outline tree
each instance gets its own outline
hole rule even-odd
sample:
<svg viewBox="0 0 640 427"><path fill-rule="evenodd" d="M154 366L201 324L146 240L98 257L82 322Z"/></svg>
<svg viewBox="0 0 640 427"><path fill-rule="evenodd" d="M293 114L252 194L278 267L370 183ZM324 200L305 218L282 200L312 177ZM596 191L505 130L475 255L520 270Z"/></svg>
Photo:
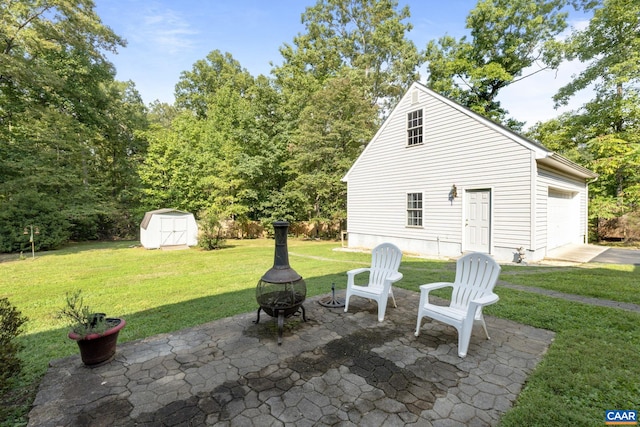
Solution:
<svg viewBox="0 0 640 427"><path fill-rule="evenodd" d="M143 135L148 142L147 154L139 170L144 198L143 209L152 210L162 207L170 207L198 213L196 212L207 207L209 201L207 193L200 184L202 177L213 173L211 164L215 160L216 147L211 147L207 150L202 150L203 144L202 139L206 137L203 121L198 119L189 111L183 111L173 119L169 128L158 126L153 126Z"/></svg>
<svg viewBox="0 0 640 427"><path fill-rule="evenodd" d="M315 5L307 8L301 17L306 31L295 37L292 44L284 44L280 50L284 62L272 70L283 99L282 120L276 146L286 146L283 177L286 182L281 192L273 193L267 204L272 216L290 220L339 221L345 217L346 190L340 180L373 134L373 130L410 85L418 79L417 70L422 60L422 56L407 36L412 27L407 21L410 15L408 7L400 9L396 0L318 0Z"/></svg>
<svg viewBox="0 0 640 427"><path fill-rule="evenodd" d="M596 186L592 187L592 194L600 199L600 204L609 206L597 215L602 218L610 218L624 214L640 207L640 157L640 138L638 134L628 135L623 139L610 134L594 138L587 143L588 149L594 158L590 163L590 167L601 176Z"/></svg>
<svg viewBox="0 0 640 427"><path fill-rule="evenodd" d="M555 37L566 28L566 13L560 11L565 4L565 0L480 0L475 8L468 15L466 28L470 29L470 37L464 36L459 40L447 35L436 41L429 41L426 50L426 58L428 65L428 87L491 119L519 129L523 124L507 117L508 113L497 100L500 90L545 69L556 68L560 62L560 50Z"/></svg>
<svg viewBox="0 0 640 427"><path fill-rule="evenodd" d="M281 167L286 152L280 130L283 126L281 98L271 81L262 75L255 79L230 54L213 51L206 58L195 63L192 71L182 73L181 80L175 87L179 108L175 111L156 105L153 110L160 113L148 135L150 145L149 154L141 171L147 201L153 206L166 205L222 219L231 218L243 222L264 218L264 211L272 206L272 197L284 184ZM167 120L168 115L175 115L175 118Z"/></svg>
<svg viewBox="0 0 640 427"><path fill-rule="evenodd" d="M293 213L297 219L323 223L339 223L346 218L346 186L341 180L375 132L378 123L376 109L363 98L358 96L361 86L357 79L352 79L348 75L333 78L326 81L323 89L315 93L308 107L302 111L299 128L290 147L291 158L286 163L291 178L284 187L285 196L291 202L288 207L296 209Z"/></svg>
<svg viewBox="0 0 640 427"><path fill-rule="evenodd" d="M615 198L622 213L639 208L637 193L640 174L638 167L638 153L640 149L640 141L637 136L640 128L640 3L626 0L605 0L595 10L587 28L573 33L566 46L568 58L587 62L586 69L559 91L555 98L558 103L563 104L578 91L593 84L595 98L586 104L580 113L591 120L591 137L588 147L593 159L593 168L601 172L600 187L602 194Z"/></svg>
<svg viewBox="0 0 640 427"><path fill-rule="evenodd" d="M604 0L603 4L595 10L587 28L581 31L575 31L566 44L566 57L570 60L577 59L588 64L586 68L568 84L561 88L554 98L558 104L566 104L572 95L594 83L598 102L604 99L623 99L627 95L637 97L640 78L640 3L627 0ZM621 115L611 123L613 131L621 131L625 127Z"/></svg>
<svg viewBox="0 0 640 427"><path fill-rule="evenodd" d="M106 197L120 197L125 189L134 185L135 174L127 163L132 147L141 147L132 135L139 123L129 113L117 110L131 107L141 112L139 104L134 107L133 91L116 89L113 66L105 59L105 51L113 51L125 43L112 30L102 24L90 0L24 0L0 3L0 34L0 131L0 199L4 205L0 215L0 251L19 250L25 243L21 230L28 224L39 225L41 233L35 243L37 248L53 248L72 236L81 238L98 237L103 227L99 223L111 223L113 210L102 203ZM103 172L111 175L104 181Z"/></svg>
<svg viewBox="0 0 640 427"><path fill-rule="evenodd" d="M281 95L274 86L272 81L261 75L255 79L255 85L250 88L246 96L247 101L242 120L244 131L239 171L245 184L245 189L240 193L242 202L248 207L246 218L239 218L241 222L245 219L252 220L279 219L272 217L274 204L287 180L284 163L288 156L285 134L286 124L284 119L283 100Z"/></svg>
<svg viewBox="0 0 640 427"><path fill-rule="evenodd" d="M24 344L17 341L17 337L23 332L23 324L28 320L5 296L0 299L0 395L4 397L6 392L10 389L13 382L18 380L22 369L23 364L22 360L18 357L18 353L24 349Z"/></svg>
<svg viewBox="0 0 640 427"><path fill-rule="evenodd" d="M362 87L361 97L368 99L372 104L387 107L393 106L411 83L418 78L416 71L422 60L413 42L407 39L407 34L413 27L406 21L410 15L408 6L398 10L398 2L394 0L319 0L315 5L307 8L301 17L307 32L294 38L294 46L286 44L279 50L284 58L284 64L273 69L279 84L283 86L286 95L294 97L297 101L322 88L325 80L339 75L345 69L357 70Z"/></svg>
<svg viewBox="0 0 640 427"><path fill-rule="evenodd" d="M176 107L187 109L194 112L198 118L206 118L209 98L215 95L220 88L231 87L241 95L252 85L253 79L247 70L242 68L239 62L233 58L230 53L223 53L218 50L214 50L208 54L205 60L198 60L193 66L192 70L183 72L175 89Z"/></svg>
<svg viewBox="0 0 640 427"><path fill-rule="evenodd" d="M95 218L87 218L88 222L97 224L99 237L133 237L138 232L136 217L143 214L137 210L140 202L140 185L138 169L146 154L147 144L140 132L148 128L147 110L133 82L123 82L111 81L101 85L105 95L105 103L95 108L102 112L96 121L95 135L92 142L92 149L94 168L92 191L100 195L98 214Z"/></svg>
<svg viewBox="0 0 640 427"><path fill-rule="evenodd" d="M264 76L260 76L242 93L231 85L222 87L208 98L208 116L203 122L203 129L206 136L201 141L201 155L209 160L207 173L202 174L200 184L209 196L209 212L214 211L222 218L231 218L241 223L262 218L266 207L273 193L278 191L284 183L282 173L282 162L287 154L283 145L283 140L279 137L278 130L282 125L280 117L280 97Z"/></svg>
<svg viewBox="0 0 640 427"><path fill-rule="evenodd" d="M599 173L599 179L590 185L590 217L595 230L601 221L616 218L629 214L640 215L640 142L638 136L640 129L640 30L640 3L626 0L578 1L585 10L593 10L593 17L585 29L573 32L564 45L566 59L579 60L586 64L586 68L554 96L557 105L563 105L579 91L588 88L593 89L594 98L577 110L563 115L561 120L538 125L535 129L536 137L546 145Z"/></svg>
<svg viewBox="0 0 640 427"><path fill-rule="evenodd" d="M178 109L174 105L162 102L155 100L149 104L148 109L147 117L151 126L155 125L166 128L170 128L172 120L177 117L178 113Z"/></svg>

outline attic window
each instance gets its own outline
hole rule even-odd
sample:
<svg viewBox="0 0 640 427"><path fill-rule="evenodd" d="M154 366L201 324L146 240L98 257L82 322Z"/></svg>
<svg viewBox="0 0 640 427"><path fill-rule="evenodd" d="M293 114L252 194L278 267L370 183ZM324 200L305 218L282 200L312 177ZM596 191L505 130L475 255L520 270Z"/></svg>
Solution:
<svg viewBox="0 0 640 427"><path fill-rule="evenodd" d="M407 118L407 126L408 138L407 145L410 146L419 145L423 143L423 109L419 109L408 113Z"/></svg>

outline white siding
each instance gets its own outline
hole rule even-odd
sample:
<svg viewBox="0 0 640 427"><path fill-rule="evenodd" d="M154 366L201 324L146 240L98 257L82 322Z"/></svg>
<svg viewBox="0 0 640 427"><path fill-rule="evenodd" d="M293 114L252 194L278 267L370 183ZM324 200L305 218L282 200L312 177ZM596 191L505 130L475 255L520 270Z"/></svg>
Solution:
<svg viewBox="0 0 640 427"><path fill-rule="evenodd" d="M584 178L591 175L587 170L564 160L555 163L548 158L554 154L538 144L523 138L438 95L419 84L414 84L403 98L346 175L347 186L348 230L349 246L369 248L386 241L395 243L405 252L434 256L459 256L465 249L465 198L468 191L487 190L491 196L490 253L498 260L515 261L518 248L524 247L527 252L526 260L541 260L547 253L547 207L549 187L574 193L579 207L580 231L587 233L587 186ZM407 147L407 112L423 108L424 130L422 145ZM406 227L406 194L417 192L423 193L423 227ZM568 171L564 172L539 166L540 160ZM458 198L449 201L449 193L454 184L457 188ZM575 239L586 241L584 234Z"/></svg>
<svg viewBox="0 0 640 427"><path fill-rule="evenodd" d="M493 198L491 246L493 252L513 253L518 246L530 247L531 225L531 169L530 150L488 126L473 115L455 109L425 91L419 91L419 104L411 104L411 95L405 96L349 173L348 178L348 219L349 245L370 247L381 241L393 241L406 251L435 255L458 256L463 249L464 207L463 201L465 189L491 189ZM424 145L406 147L406 114L420 107L424 108ZM406 196L407 192L422 192L424 196L424 219L422 228L410 228L406 226ZM458 197L450 202L448 195L454 183L458 190Z"/></svg>
<svg viewBox="0 0 640 427"><path fill-rule="evenodd" d="M180 245L196 246L198 241L198 227L193 214L170 210L167 212L158 213L148 212L145 218L149 215L148 223L141 224L140 229L140 241L143 246L148 249L156 249L163 246Z"/></svg>

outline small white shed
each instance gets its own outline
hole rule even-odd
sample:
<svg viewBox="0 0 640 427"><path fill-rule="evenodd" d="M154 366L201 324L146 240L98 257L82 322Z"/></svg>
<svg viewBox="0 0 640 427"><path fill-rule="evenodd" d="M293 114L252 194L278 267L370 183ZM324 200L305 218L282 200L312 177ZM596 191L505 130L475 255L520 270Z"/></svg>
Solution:
<svg viewBox="0 0 640 427"><path fill-rule="evenodd" d="M165 246L193 246L197 245L198 228L193 214L175 209L161 209L150 211L145 214L140 226L140 241L143 246L148 249L156 249Z"/></svg>

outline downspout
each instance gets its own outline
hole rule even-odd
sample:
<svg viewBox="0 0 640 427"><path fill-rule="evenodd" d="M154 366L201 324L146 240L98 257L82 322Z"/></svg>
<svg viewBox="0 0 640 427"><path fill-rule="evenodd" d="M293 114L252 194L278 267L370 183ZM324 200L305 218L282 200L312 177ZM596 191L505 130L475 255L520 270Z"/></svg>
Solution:
<svg viewBox="0 0 640 427"><path fill-rule="evenodd" d="M529 249L532 251L535 251L537 247L537 229L537 182L538 172L536 158L535 154L532 150L530 155L531 163L531 167L530 196L530 208L531 212L530 219L530 245Z"/></svg>

